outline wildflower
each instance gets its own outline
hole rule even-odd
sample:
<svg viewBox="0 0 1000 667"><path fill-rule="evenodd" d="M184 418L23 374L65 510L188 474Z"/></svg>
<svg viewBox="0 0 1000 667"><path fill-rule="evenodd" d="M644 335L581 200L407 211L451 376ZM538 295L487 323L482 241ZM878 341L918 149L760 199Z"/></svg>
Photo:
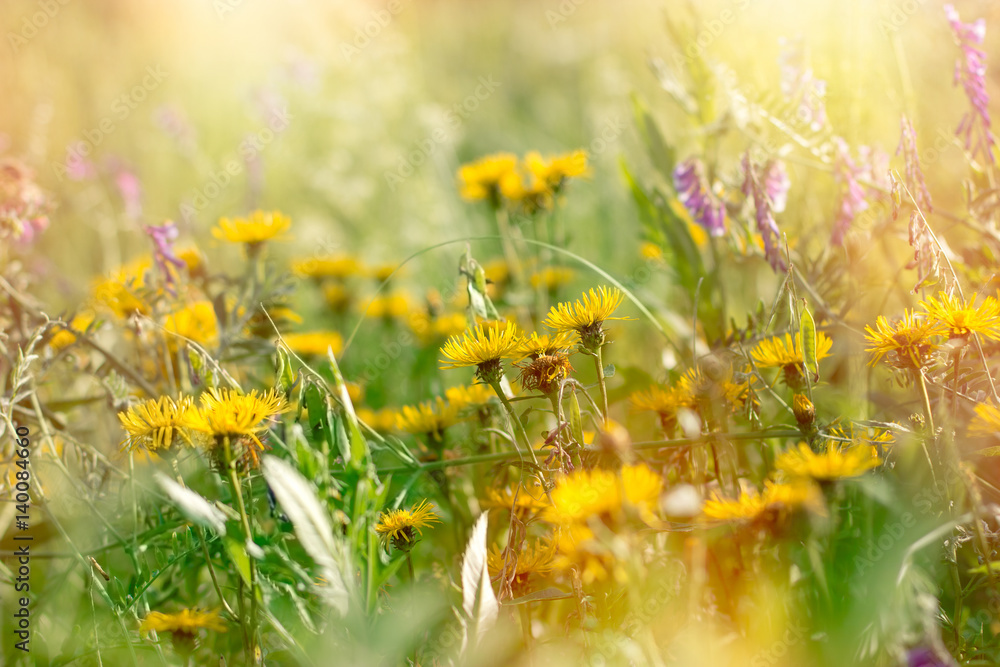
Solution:
<svg viewBox="0 0 1000 667"><path fill-rule="evenodd" d="M103 307L121 319L127 319L136 315L147 315L152 311L144 296L140 291L143 285L141 280L124 282L114 277L98 281L92 289L93 298L97 305Z"/></svg>
<svg viewBox="0 0 1000 667"><path fill-rule="evenodd" d="M463 385L446 389L445 394L448 403L460 411L470 407L480 407L486 404L497 395L487 384L474 384L472 385Z"/></svg>
<svg viewBox="0 0 1000 667"><path fill-rule="evenodd" d="M674 387L666 388L654 386L646 390L633 393L630 397L634 409L650 411L656 413L660 420L661 428L668 437L673 437L677 424L678 413L682 410L697 410L697 401L690 391L685 391L686 387Z"/></svg>
<svg viewBox="0 0 1000 667"><path fill-rule="evenodd" d="M569 179L589 176L589 170L587 162L588 156L585 150L576 150L565 154L543 158L538 152L530 152L525 155L524 162L530 174L546 187L557 193Z"/></svg>
<svg viewBox="0 0 1000 667"><path fill-rule="evenodd" d="M407 297L401 294L391 294L383 296L375 296L368 305L365 311L365 317L373 319L382 319L388 321L395 319L404 319L410 311L410 303Z"/></svg>
<svg viewBox="0 0 1000 667"><path fill-rule="evenodd" d="M517 549L513 549L509 546L502 551L495 546L491 547L487 555L487 565L493 578L502 577L500 589L509 584L512 593L516 598L528 593L528 580L534 575L545 575L553 569L553 560L555 553L555 544L534 540Z"/></svg>
<svg viewBox="0 0 1000 667"><path fill-rule="evenodd" d="M824 100L826 92L826 82L815 77L811 68L807 66L805 49L798 43L794 43L789 40L782 39L779 61L780 71L780 86L783 96L798 107L795 113L797 118L806 122L811 130L818 131L826 124L827 118Z"/></svg>
<svg viewBox="0 0 1000 667"><path fill-rule="evenodd" d="M215 238L233 243L243 243L253 253L264 243L271 240L278 240L289 229L291 222L289 218L278 211L266 212L258 210L250 214L249 218L221 218L217 227L212 229L212 233Z"/></svg>
<svg viewBox="0 0 1000 667"><path fill-rule="evenodd" d="M516 206L517 209L527 215L531 215L539 211L551 209L553 204L553 193L547 184L538 178L532 177L527 181L519 171L511 171L504 174L500 179L499 188L500 193L505 201Z"/></svg>
<svg viewBox="0 0 1000 667"><path fill-rule="evenodd" d="M206 260L204 256L198 248L193 246L180 249L176 252L176 257L182 261L186 267L189 275L194 276L206 276L205 267Z"/></svg>
<svg viewBox="0 0 1000 667"><path fill-rule="evenodd" d="M568 285L573 280L575 273L572 269L561 267L547 267L540 271L536 272L532 274L530 280L533 288L543 287L550 292L553 292L564 286Z"/></svg>
<svg viewBox="0 0 1000 667"><path fill-rule="evenodd" d="M458 408L438 397L433 402L427 401L415 406L403 406L397 414L395 421L395 429L413 434L425 434L434 440L440 442L443 437L444 429L458 422Z"/></svg>
<svg viewBox="0 0 1000 667"><path fill-rule="evenodd" d="M995 436L1000 433L1000 407L991 402L977 404L975 408L975 415L971 421L969 427L969 434L974 436L991 437Z"/></svg>
<svg viewBox="0 0 1000 667"><path fill-rule="evenodd" d="M939 346L931 339L941 333L941 326L937 321L930 318L919 318L911 311L904 311L903 318L892 323L883 316L879 316L876 321L876 330L866 325L866 340L872 345L865 350L873 354L869 364L873 366L888 354L888 363L896 368L918 370L928 363L930 354Z"/></svg>
<svg viewBox="0 0 1000 667"><path fill-rule="evenodd" d="M793 397L793 413L800 426L805 427L811 426L815 420L815 408L812 402L809 398L802 394L795 394Z"/></svg>
<svg viewBox="0 0 1000 667"><path fill-rule="evenodd" d="M185 609L177 613L167 614L159 612L150 612L143 621L139 632L146 633L153 631L193 636L198 630L203 629L218 632L223 632L227 630L217 611L200 611L196 609Z"/></svg>
<svg viewBox="0 0 1000 667"><path fill-rule="evenodd" d="M974 299L964 301L941 291L937 297L929 297L921 303L927 312L930 320L936 321L945 328L950 338L966 338L975 333L994 340L1000 339L1000 304L992 297L988 297L979 307L974 307Z"/></svg>
<svg viewBox="0 0 1000 667"><path fill-rule="evenodd" d="M797 449L789 449L778 456L775 462L776 469L792 477L806 477L821 482L827 482L858 476L881 463L880 459L873 455L870 448L859 447L841 448L830 442L825 452L815 454L806 443L800 443Z"/></svg>
<svg viewBox="0 0 1000 667"><path fill-rule="evenodd" d="M924 176L920 166L919 155L916 142L916 132L910 120L904 115L901 119L901 133L900 142L896 152L897 157L901 152L904 157L906 182L909 190L913 195L917 206L927 212L932 212L933 208L930 195L924 180Z"/></svg>
<svg viewBox="0 0 1000 667"><path fill-rule="evenodd" d="M742 191L744 195L753 197L757 227L757 231L761 234L764 246L765 257L775 272L784 272L787 268L781 256L781 250L779 246L780 233L773 216L774 204L768 192L762 184L754 166L751 164L748 150L743 157L743 167L745 175Z"/></svg>
<svg viewBox="0 0 1000 667"><path fill-rule="evenodd" d="M574 569L578 572L583 584L589 585L597 581L605 581L611 578L622 583L626 578L625 569L609 548L597 539L592 529L582 524L560 525L555 533L554 544L556 553L553 559L553 568L563 571Z"/></svg>
<svg viewBox="0 0 1000 667"><path fill-rule="evenodd" d="M392 276L403 270L402 268L393 263L384 263L368 269L368 275L373 278L379 283L387 281Z"/></svg>
<svg viewBox="0 0 1000 667"><path fill-rule="evenodd" d="M643 520L649 520L663 488L663 479L645 464L622 466L620 476L611 471L602 469L577 470L560 478L551 493L553 506L546 509L543 518L552 523L562 525L573 523L584 523L592 517L612 520L620 516L626 507L634 507Z"/></svg>
<svg viewBox="0 0 1000 667"><path fill-rule="evenodd" d="M500 203L499 191L501 179L507 174L517 170L517 157L509 153L498 153L493 155L486 156L475 162L462 165L459 170L458 175L460 182L460 193L463 199L471 201L486 200L496 207Z"/></svg>
<svg viewBox="0 0 1000 667"><path fill-rule="evenodd" d="M321 256L292 262L292 269L295 274L302 277L317 278L330 278L342 280L361 273L363 268L360 262L352 256L346 255L338 255L334 256Z"/></svg>
<svg viewBox="0 0 1000 667"><path fill-rule="evenodd" d="M269 421L277 415L290 409L285 398L272 389L260 394L255 390L248 394L242 394L235 390L213 388L201 395L199 409L190 411L187 423L191 428L213 437L216 445L229 441L229 446L236 444L244 445L245 449L239 457L249 464L257 465L259 452L266 449L258 436L267 430Z"/></svg>
<svg viewBox="0 0 1000 667"><path fill-rule="evenodd" d="M784 164L781 160L769 160L765 165L763 177L763 187L766 195L771 204L771 210L775 213L780 213L785 210L787 202L787 196L790 188L791 182Z"/></svg>
<svg viewBox="0 0 1000 667"><path fill-rule="evenodd" d="M535 359L541 356L547 356L565 352L573 345L572 336L569 332L560 332L552 335L544 334L540 336L536 332L532 332L531 336L524 338L517 351L517 356Z"/></svg>
<svg viewBox="0 0 1000 667"><path fill-rule="evenodd" d="M175 270L185 266L185 262L176 256L172 246L179 234L175 223L169 220L159 225L148 225L143 227L144 232L149 236L154 245L153 257L168 289L172 289L176 281Z"/></svg>
<svg viewBox="0 0 1000 667"><path fill-rule="evenodd" d="M96 318L92 312L86 312L77 315L69 322L68 327L58 326L52 328L54 332L48 343L49 347L56 351L62 350L76 342L77 338L77 332L85 332L95 322Z"/></svg>
<svg viewBox="0 0 1000 667"><path fill-rule="evenodd" d="M677 166L673 173L673 179L674 187L681 202L694 220L712 236L718 237L724 235L726 230L725 219L725 208L722 202L712 193L707 184L704 165L698 158L690 158Z"/></svg>
<svg viewBox="0 0 1000 667"><path fill-rule="evenodd" d="M288 348L298 354L320 356L326 356L330 349L336 357L343 350L343 337L336 331L315 331L313 332L291 333L282 335L282 339Z"/></svg>
<svg viewBox="0 0 1000 667"><path fill-rule="evenodd" d="M461 337L453 336L449 338L441 349L441 353L447 358L439 361L445 365L440 368L477 366L477 377L491 385L498 383L502 375L502 359L511 358L521 344L521 338L518 328L512 324L501 329L481 323L474 328L464 332Z"/></svg>
<svg viewBox="0 0 1000 667"><path fill-rule="evenodd" d="M138 177L133 171L120 164L115 170L114 181L123 202L126 217L134 221L139 219L142 214L142 205L141 200L142 192L141 183Z"/></svg>
<svg viewBox="0 0 1000 667"><path fill-rule="evenodd" d="M119 421L128 436L121 442L122 448L131 451L141 449L150 452L175 449L181 442L192 447L195 443L190 432L188 420L194 410L190 396L176 401L166 395L156 399L149 399L118 414Z"/></svg>
<svg viewBox="0 0 1000 667"><path fill-rule="evenodd" d="M49 221L47 216L53 205L50 199L35 182L33 171L20 162L10 159L2 159L0 163L0 237L9 236L15 241L21 244L27 244L48 227Z"/></svg>
<svg viewBox="0 0 1000 667"><path fill-rule="evenodd" d="M486 492L486 497L483 503L484 507L502 509L513 511L525 520L529 515L543 511L550 506L543 489L537 484L531 485L522 485L515 489L506 487L501 489L490 487Z"/></svg>
<svg viewBox="0 0 1000 667"><path fill-rule="evenodd" d="M561 303L551 308L544 323L548 327L558 332L576 331L584 348L595 353L605 342L605 332L602 324L608 320L626 320L631 318L611 317L625 297L619 289L600 286L596 292L592 289L583 294L582 298L573 303Z"/></svg>
<svg viewBox="0 0 1000 667"><path fill-rule="evenodd" d="M989 114L989 96L986 87L986 53L980 46L984 41L986 25L982 18L971 24L962 23L957 12L951 4L943 6L945 13L962 53L964 61L956 61L954 76L954 84L961 83L973 109L966 113L956 131L957 135L964 136L966 148L974 158L980 151L989 163L995 162L992 150L996 142L991 130L991 120Z"/></svg>
<svg viewBox="0 0 1000 667"><path fill-rule="evenodd" d="M801 480L788 483L777 483L767 480L762 494L754 490L742 491L738 499L724 498L717 493L703 504L702 516L705 521L763 523L776 524L793 512L801 508L808 509L818 513L825 512L822 497L815 485L810 482Z"/></svg>
<svg viewBox="0 0 1000 667"><path fill-rule="evenodd" d="M837 215L831 240L834 245L843 245L844 238L857 215L868 208L865 191L857 179L863 176L864 169L856 164L850 155L850 150L846 142L841 137L835 137L836 152L835 163L835 178L840 188L840 197Z"/></svg>
<svg viewBox="0 0 1000 667"><path fill-rule="evenodd" d="M212 345L217 341L218 333L218 327L214 308L211 302L205 301L196 301L166 316L164 323L164 327L167 332L174 334L182 339L192 341L201 345ZM170 337L167 342L176 346L176 338Z"/></svg>
<svg viewBox="0 0 1000 667"><path fill-rule="evenodd" d="M567 355L561 352L556 352L551 355L541 355L532 360L516 364L521 371L518 380L525 391L537 390L544 394L550 394L558 389L562 380L568 378L573 369Z"/></svg>
<svg viewBox="0 0 1000 667"><path fill-rule="evenodd" d="M858 426L853 422L848 422L846 427L839 425L834 425L830 427L828 435L829 439L847 443L852 447L865 447L875 456L880 456L883 451L894 443L894 437L891 431L870 427Z"/></svg>
<svg viewBox="0 0 1000 667"><path fill-rule="evenodd" d="M382 433L386 433L393 430L396 424L397 412L391 409L384 409L376 411L363 407L357 407L356 412L359 420L376 431Z"/></svg>
<svg viewBox="0 0 1000 667"><path fill-rule="evenodd" d="M756 380L755 376L745 374L738 378L731 363L710 357L701 361L699 366L688 370L677 382L677 388L683 396L690 396L703 414L707 416L714 412L713 406L721 402L733 410L744 406L748 400L753 400L749 386Z"/></svg>
<svg viewBox="0 0 1000 667"><path fill-rule="evenodd" d="M414 533L422 536L422 528L430 527L433 523L440 523L440 520L426 500L422 500L409 510L389 510L382 513L376 526L375 530L384 541L390 541L397 550L408 552L415 546L417 539Z"/></svg>
<svg viewBox="0 0 1000 667"><path fill-rule="evenodd" d="M801 382L801 377L805 369L805 361L801 337L801 333L796 333L793 339L791 334L787 333L782 337L777 336L760 341L751 351L751 355L757 368L781 368L784 372L786 383L792 386L798 386ZM832 341L823 331L816 331L816 362L829 357Z"/></svg>
<svg viewBox="0 0 1000 667"><path fill-rule="evenodd" d="M640 250L639 254L643 259L655 262L661 262L663 259L663 251L660 245L649 241L645 241L640 246Z"/></svg>

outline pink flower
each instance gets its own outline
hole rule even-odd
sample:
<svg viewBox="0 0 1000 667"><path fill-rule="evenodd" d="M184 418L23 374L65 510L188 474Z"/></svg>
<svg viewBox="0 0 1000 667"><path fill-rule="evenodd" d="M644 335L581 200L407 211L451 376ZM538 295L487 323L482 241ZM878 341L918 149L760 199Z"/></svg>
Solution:
<svg viewBox="0 0 1000 667"><path fill-rule="evenodd" d="M983 43L985 35L985 22L982 18L971 24L962 23L956 10L950 5L945 5L944 10L964 57L956 61L954 80L955 84L961 83L972 106L971 110L964 115L956 131L957 136L964 137L966 150L971 152L973 158L981 152L991 165L995 160L991 150L995 144L995 139L991 131L991 122L988 109L989 97L985 84L986 62L986 52L977 46Z"/></svg>
<svg viewBox="0 0 1000 667"><path fill-rule="evenodd" d="M742 188L743 194L753 198L757 228L763 239L766 259L775 272L785 272L787 267L781 256L780 241L780 232L773 216L774 202L765 185L762 185L756 169L749 159L749 151L743 155L742 164L745 176ZM790 182L780 162L770 162L765 170L765 174L771 173L772 169L785 175L783 180L775 176L775 181L784 187L775 187L776 194L780 197L783 209Z"/></svg>
<svg viewBox="0 0 1000 667"><path fill-rule="evenodd" d="M680 200L695 221L709 232L711 236L719 237L725 234L725 209L723 204L713 195L708 186L703 163L696 158L690 158L675 168L673 175L674 186Z"/></svg>

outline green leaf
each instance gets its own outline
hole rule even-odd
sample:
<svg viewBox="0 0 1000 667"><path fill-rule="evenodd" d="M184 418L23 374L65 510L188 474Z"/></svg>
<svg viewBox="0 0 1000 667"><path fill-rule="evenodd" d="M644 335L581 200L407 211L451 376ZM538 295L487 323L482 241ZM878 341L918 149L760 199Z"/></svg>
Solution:
<svg viewBox="0 0 1000 667"><path fill-rule="evenodd" d="M804 306L800 317L800 333L803 358L806 367L814 373L818 374L817 345L817 338L815 322L807 306Z"/></svg>
<svg viewBox="0 0 1000 667"><path fill-rule="evenodd" d="M250 587L250 561L243 544L235 538L227 536L224 540L226 549L232 561L236 567L241 577L246 585Z"/></svg>
<svg viewBox="0 0 1000 667"><path fill-rule="evenodd" d="M616 372L615 365L612 363L605 366L603 370L603 374L605 378L613 378Z"/></svg>
<svg viewBox="0 0 1000 667"><path fill-rule="evenodd" d="M571 391L569 399L569 412L571 432L576 442L582 445L584 441L583 438L582 415L580 405L575 391Z"/></svg>

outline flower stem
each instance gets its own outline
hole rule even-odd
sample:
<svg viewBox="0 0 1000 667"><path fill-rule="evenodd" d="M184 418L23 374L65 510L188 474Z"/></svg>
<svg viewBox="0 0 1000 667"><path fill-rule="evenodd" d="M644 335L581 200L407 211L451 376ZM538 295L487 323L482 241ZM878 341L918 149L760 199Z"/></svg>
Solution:
<svg viewBox="0 0 1000 667"><path fill-rule="evenodd" d="M499 382L494 381L490 383L504 407L511 422L515 437L515 441L522 447L526 448L534 463L539 464L534 452L531 447L523 427L508 399L500 386Z"/></svg>
<svg viewBox="0 0 1000 667"><path fill-rule="evenodd" d="M233 494L236 499L247 544L251 543L253 535L242 492L242 488L236 472L235 462L232 457L231 447L229 438L227 435L224 439L224 449L225 463L230 484L232 488ZM252 555L248 553L248 558L250 577L250 598L249 629L250 643L249 648L251 652L247 657L248 664L257 664L256 658L257 608L257 581L255 560Z"/></svg>
<svg viewBox="0 0 1000 667"><path fill-rule="evenodd" d="M597 347L594 357L602 401L602 420L606 421L608 417L608 400L605 379L602 353L603 345Z"/></svg>

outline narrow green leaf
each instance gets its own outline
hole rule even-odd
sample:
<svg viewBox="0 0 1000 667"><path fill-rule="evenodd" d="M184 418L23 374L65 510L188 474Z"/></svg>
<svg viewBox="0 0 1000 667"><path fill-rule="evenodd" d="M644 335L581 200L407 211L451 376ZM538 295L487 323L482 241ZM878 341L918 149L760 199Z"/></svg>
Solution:
<svg viewBox="0 0 1000 667"><path fill-rule="evenodd" d="M808 307L804 305L800 318L800 333L803 358L806 367L814 373L818 373L817 346L817 338L815 322Z"/></svg>
<svg viewBox="0 0 1000 667"><path fill-rule="evenodd" d="M554 587L550 587L516 598L503 602L503 606L512 606L531 602L564 599L573 597L572 593Z"/></svg>
<svg viewBox="0 0 1000 667"><path fill-rule="evenodd" d="M225 537L224 541L226 549L233 563L235 564L240 575L246 585L250 586L250 561L243 544L239 541L231 537Z"/></svg>

